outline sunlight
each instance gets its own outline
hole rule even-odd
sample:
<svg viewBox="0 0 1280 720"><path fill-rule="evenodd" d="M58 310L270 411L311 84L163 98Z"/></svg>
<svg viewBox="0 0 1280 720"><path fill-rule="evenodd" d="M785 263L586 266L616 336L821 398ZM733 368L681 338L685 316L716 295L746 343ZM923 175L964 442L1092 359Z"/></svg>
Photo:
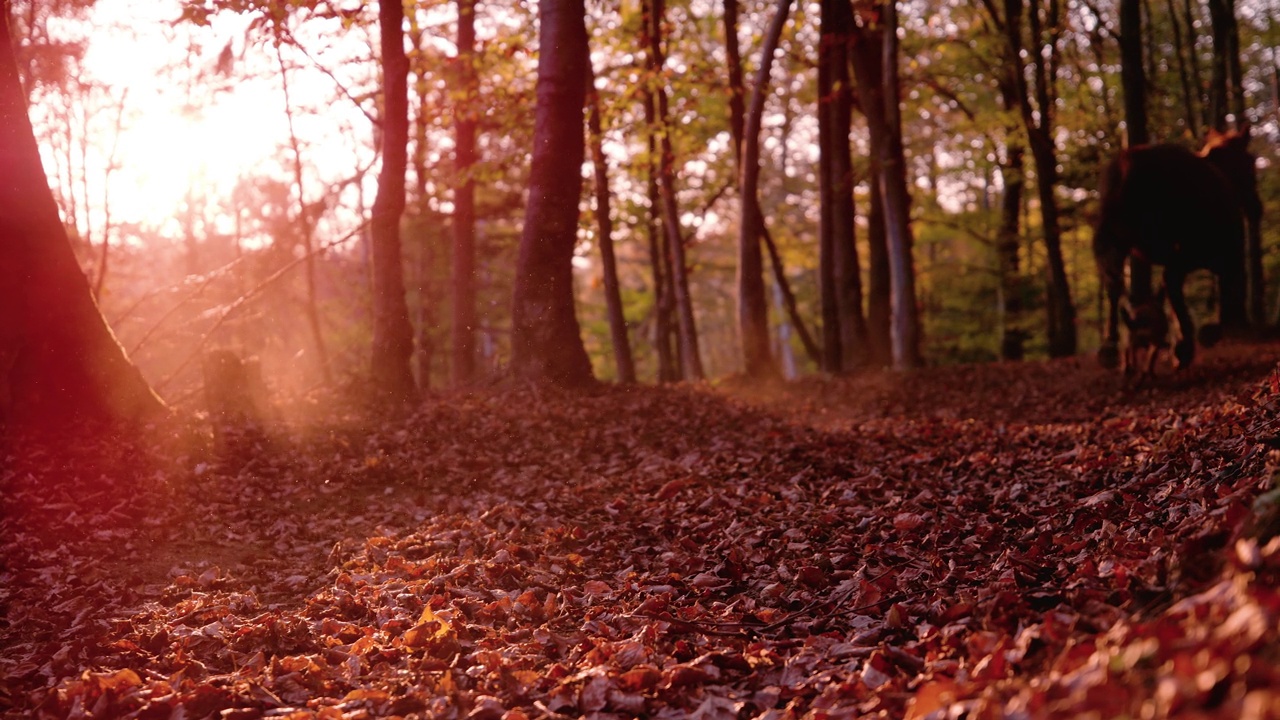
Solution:
<svg viewBox="0 0 1280 720"><path fill-rule="evenodd" d="M100 3L94 13L110 31L95 33L85 64L107 87L127 87L131 91L123 100L127 119L119 140L119 157L127 159L112 182L112 214L126 220L157 226L173 215L191 194L224 196L236 180L270 158L276 149L280 122L279 102L259 83L247 81L229 92L214 93L216 57L227 38L243 32L244 18L227 14L220 15L208 30L171 24L180 11L176 4L110 0ZM122 17L131 19L129 29L117 27ZM185 83L175 85L175 78L186 74Z"/></svg>
<svg viewBox="0 0 1280 720"><path fill-rule="evenodd" d="M138 223L155 229L169 225L194 196L216 214L239 179L256 176L282 176L289 131L277 69L266 66L262 48L242 49L248 18L230 13L215 14L208 29L174 22L181 10L177 2L140 2L136 0L102 0L90 16L92 40L83 63L91 81L107 89L99 105L88 107L89 164L99 169L107 167L112 144L116 145L116 166L108 184L112 222ZM333 142L333 119L326 120L320 128L302 107L328 107L332 93L332 81L304 68L291 74L295 123L311 173L349 172L354 160L349 142ZM229 47L236 75L234 81L220 71L220 55ZM45 156L51 177L59 166ZM95 217L101 217L101 207L90 208ZM113 120L119 112L121 119L118 132ZM100 202L95 192L89 202Z"/></svg>
<svg viewBox="0 0 1280 720"><path fill-rule="evenodd" d="M272 133L263 132L263 128L278 123L276 118L238 109L243 101L211 108L208 112L193 116L160 112L144 116L122 142L123 156L130 159L125 172L130 181L113 184L113 212L141 221L156 222L172 214L191 192L225 196L238 178L253 173L254 168L268 160L276 148Z"/></svg>

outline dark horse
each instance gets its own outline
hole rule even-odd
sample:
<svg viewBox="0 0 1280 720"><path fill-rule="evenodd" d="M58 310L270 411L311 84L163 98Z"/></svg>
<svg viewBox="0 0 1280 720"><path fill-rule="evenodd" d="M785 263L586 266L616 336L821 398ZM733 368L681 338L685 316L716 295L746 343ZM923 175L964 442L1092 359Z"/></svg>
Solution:
<svg viewBox="0 0 1280 720"><path fill-rule="evenodd" d="M1098 356L1105 367L1115 367L1119 362L1118 305L1124 292L1125 261L1132 256L1163 267L1168 299L1178 319L1181 336L1173 351L1180 367L1193 361L1195 345L1194 326L1186 305L1183 287L1186 276L1194 270L1207 269L1219 277L1219 319L1224 330L1237 330L1245 325L1245 220L1255 229L1262 209L1256 188L1255 157L1248 152L1248 130L1240 132L1213 133L1199 154L1179 146L1168 144L1134 147L1123 152L1108 165L1101 182L1101 212L1094 238L1094 252L1110 303L1106 335Z"/></svg>

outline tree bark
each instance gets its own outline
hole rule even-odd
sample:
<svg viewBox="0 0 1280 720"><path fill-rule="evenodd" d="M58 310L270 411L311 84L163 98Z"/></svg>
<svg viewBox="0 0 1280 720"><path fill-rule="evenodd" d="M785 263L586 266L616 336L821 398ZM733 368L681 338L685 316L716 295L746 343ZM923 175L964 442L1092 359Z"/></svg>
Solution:
<svg viewBox="0 0 1280 720"><path fill-rule="evenodd" d="M419 243L416 276L417 303L413 309L415 316L415 352L413 359L420 391L426 391L431 387L440 343L438 321L446 287L439 271L443 254L447 251L441 233L433 232L429 225L437 217L432 207L428 178L428 134L433 110L430 100L430 85L423 81L427 71L419 64L411 63L411 72L415 73L416 114L413 129L413 151L410 162L414 175L413 198L416 203L414 207L413 240ZM427 32L413 15L408 15L409 36L412 46L418 48L420 58L428 40Z"/></svg>
<svg viewBox="0 0 1280 720"><path fill-rule="evenodd" d="M1149 143L1146 95L1146 78L1143 61L1142 26L1142 13L1140 0L1120 0L1119 14L1120 22L1121 77L1124 100L1125 118L1129 148ZM1152 268L1150 262L1134 257L1129 260L1129 291L1132 302L1141 305L1148 303L1152 296Z"/></svg>
<svg viewBox="0 0 1280 720"><path fill-rule="evenodd" d="M1210 112L1210 104L1205 95L1205 87L1201 72L1201 63L1196 49L1200 33L1196 29L1197 21L1195 6L1192 0L1183 0L1184 20L1184 28L1191 81L1192 85L1195 90L1199 114L1199 123L1200 128L1213 127ZM1194 133L1199 138L1200 132Z"/></svg>
<svg viewBox="0 0 1280 720"><path fill-rule="evenodd" d="M821 34L818 67L820 183L819 259L821 300L823 323L823 370L834 373L848 372L867 360L868 329L862 306L862 282L855 242L855 209L853 191L854 180L849 136L852 116L852 97L849 50L854 22L851 5L845 0L822 0L820 7Z"/></svg>
<svg viewBox="0 0 1280 720"><path fill-rule="evenodd" d="M901 131L900 85L897 30L898 26L896 0L887 0L884 4L882 85L884 92L886 143L878 149L881 163L879 180L883 196L892 289L891 303L892 313L891 341L894 369L910 369L921 363L919 345L919 323L914 281L913 244L909 214L909 200L905 162Z"/></svg>
<svg viewBox="0 0 1280 720"><path fill-rule="evenodd" d="M99 311L87 279L78 264L49 186L27 111L26 97L12 49L7 3L0 6L0 175L6 179L0 183L0 425L65 431L65 423L78 420L117 422L143 421L161 414L165 407L124 352Z"/></svg>
<svg viewBox="0 0 1280 720"><path fill-rule="evenodd" d="M1229 112L1229 87L1231 43L1231 35L1234 24L1233 0L1207 0L1210 14L1213 51L1209 92L1209 104L1210 126L1222 133L1227 129L1227 116Z"/></svg>
<svg viewBox="0 0 1280 720"><path fill-rule="evenodd" d="M574 305L572 263L578 224L582 165L584 158L584 113L589 59L583 0L539 0L539 52L533 151L526 213L517 262L513 306L512 370L516 377L567 386L589 385L595 379L583 344Z"/></svg>
<svg viewBox="0 0 1280 720"><path fill-rule="evenodd" d="M1063 357L1075 354L1077 347L1075 316L1061 249L1061 233L1055 189L1057 181L1057 163L1053 137L1053 89L1056 82L1057 22L1058 0L1049 0L1047 8L1050 52L1048 59L1042 52L1031 53L1037 108L1033 108L1030 91L1026 82L1022 56L1023 0L1005 0L1004 28L1007 41L1008 61L1014 77L1023 123L1026 128L1037 174L1037 192L1040 202L1047 261L1047 321L1049 353L1051 357ZM1031 37L1041 38L1042 24L1038 8L1032 7L1027 16Z"/></svg>
<svg viewBox="0 0 1280 720"><path fill-rule="evenodd" d="M738 322L744 370L748 377L758 378L777 375L777 367L771 354L767 309L767 300L763 277L763 258L759 241L763 233L763 217L759 202L758 190L760 169L759 140L764 106L769 84L769 75L783 28L790 11L791 0L780 0L774 16L766 32L759 67L745 118L740 175L740 198L742 205L738 251Z"/></svg>
<svg viewBox="0 0 1280 720"><path fill-rule="evenodd" d="M670 137L668 102L662 72L665 62L661 39L662 22L665 12L665 0L648 0L641 5L645 10L645 36L648 48L647 61L654 90L656 120L659 130L659 191L670 262L670 278L677 317L677 333L682 375L685 380L702 380L704 375L692 302L675 188L674 152Z"/></svg>
<svg viewBox="0 0 1280 720"><path fill-rule="evenodd" d="M1023 295L1023 280L1019 259L1020 237L1020 215L1025 189L1025 148L1016 127L1006 127L1006 146L1005 157L1000 167L1003 189L1000 205L1000 220L997 242L998 265L1000 277L1000 315L1001 359L1017 361L1023 360L1026 335ZM1005 110L1011 113L1019 113L1019 104L1012 77L1006 74L1000 81L1002 103Z"/></svg>
<svg viewBox="0 0 1280 720"><path fill-rule="evenodd" d="M730 120L730 130L734 148L735 160L740 174L742 163L742 140L745 133L745 105L743 101L745 93L737 31L738 23L738 6L736 0L724 0L724 19L726 54L728 69ZM778 250L757 202L757 211L760 215L758 222L765 249L768 253L775 282L782 297L782 305L790 319L798 337L812 361L821 366L821 352L807 328L799 311L795 296L789 283Z"/></svg>
<svg viewBox="0 0 1280 720"><path fill-rule="evenodd" d="M608 178L608 162L603 147L603 135L599 95L595 88L593 68L588 60L588 75L587 82L588 130L591 140L598 239L601 254L602 272L610 334L618 381L629 384L635 383L637 379L623 307L612 234L611 199Z"/></svg>
<svg viewBox="0 0 1280 720"><path fill-rule="evenodd" d="M473 174L477 158L476 143L477 81L475 68L476 56L475 10L477 0L458 0L458 48L454 118L456 139L452 266L452 378L455 387L464 386L473 381L475 373L476 293L475 286L475 184Z"/></svg>
<svg viewBox="0 0 1280 720"><path fill-rule="evenodd" d="M417 390L410 367L413 344L413 334L406 301L401 249L400 222L405 206L405 181L407 165L408 113L407 87L408 63L403 40L403 3L392 1L379 3L380 48L382 57L384 102L382 121L382 161L372 213L371 240L373 267L373 331L371 375L374 390L382 399L407 403L416 397Z"/></svg>
<svg viewBox="0 0 1280 720"><path fill-rule="evenodd" d="M891 300L892 286L890 274L889 251L881 188L878 179L880 175L880 161L873 156L870 163L868 226L868 258L869 272L868 295L868 342L871 361L876 367L886 367L892 363L891 338Z"/></svg>
<svg viewBox="0 0 1280 720"><path fill-rule="evenodd" d="M867 121L871 150L869 160L870 170L868 214L869 276L867 305L868 353L872 364L881 367L892 364L892 284L883 190L880 180L882 163L878 151L887 141L885 98L883 85L884 37L875 24L879 22L879 4L874 1L857 5L856 22L852 29L849 48L859 108Z"/></svg>
<svg viewBox="0 0 1280 720"><path fill-rule="evenodd" d="M653 342L657 357L657 378L659 382L674 382L680 380L680 372L672 345L672 330L671 319L674 308L674 295L668 271L671 266L661 216L661 202L658 181L659 170L657 156L658 150L656 114L656 99L651 92L645 91L643 97L647 148L646 163L646 190L648 205L645 216L645 228L649 246L651 268L653 277Z"/></svg>
<svg viewBox="0 0 1280 720"><path fill-rule="evenodd" d="M1192 137L1199 137L1199 125L1197 112L1195 108L1198 101L1198 91L1193 91L1190 70L1186 51L1184 49L1183 36L1174 0L1166 0L1166 8L1172 27L1172 34L1175 59L1183 101L1183 110L1187 131ZM1195 62L1193 54L1189 62Z"/></svg>

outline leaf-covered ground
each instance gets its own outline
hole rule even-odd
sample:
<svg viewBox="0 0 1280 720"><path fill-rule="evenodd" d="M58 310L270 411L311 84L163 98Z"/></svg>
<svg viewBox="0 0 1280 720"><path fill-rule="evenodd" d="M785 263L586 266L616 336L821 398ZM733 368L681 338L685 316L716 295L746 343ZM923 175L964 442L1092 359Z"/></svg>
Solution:
<svg viewBox="0 0 1280 720"><path fill-rule="evenodd" d="M196 422L145 441L29 443L6 451L0 471L0 712L10 717L143 718L370 717L519 718L1167 717L1280 718L1280 546L1274 520L1252 510L1280 461L1280 346L1224 347L1186 373L1131 390L1088 359L878 374L842 381L813 379L777 388L607 388L576 394L521 389L433 399L398 421L331 409L221 450Z"/></svg>

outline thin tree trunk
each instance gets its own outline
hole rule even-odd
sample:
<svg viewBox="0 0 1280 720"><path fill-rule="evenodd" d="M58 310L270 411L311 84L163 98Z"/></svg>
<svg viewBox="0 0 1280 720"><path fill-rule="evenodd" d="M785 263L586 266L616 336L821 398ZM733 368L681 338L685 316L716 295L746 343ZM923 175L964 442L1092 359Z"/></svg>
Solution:
<svg viewBox="0 0 1280 720"><path fill-rule="evenodd" d="M413 351L413 334L406 301L401 249L400 222L405 206L405 180L407 164L408 118L407 80L408 63L403 40L403 4L394 2L379 3L380 46L382 57L384 100L382 122L382 161L372 213L371 238L373 261L373 332L371 374L374 389L382 398L398 402L408 402L415 398L417 392L409 361Z"/></svg>
<svg viewBox="0 0 1280 720"><path fill-rule="evenodd" d="M436 337L438 309L441 304L439 283L433 282L432 271L438 267L437 237L427 226L428 220L434 218L428 193L427 144L430 107L428 82L423 81L424 68L414 67L419 82L415 83L417 109L411 162L414 172L414 198L416 202L416 221L418 247L416 324L415 363L419 388L424 391L431 387L438 344ZM422 50L426 32L411 14L408 18L411 45Z"/></svg>
<svg viewBox="0 0 1280 720"><path fill-rule="evenodd" d="M164 406L123 350L98 309L88 281L77 262L43 168L11 42L7 9L0 7L0 178L0 259L0 411L0 425L31 426L66 432L68 422L79 420L139 421L162 414Z"/></svg>
<svg viewBox="0 0 1280 720"><path fill-rule="evenodd" d="M861 271L855 243L854 181L849 137L852 115L852 95L849 51L854 22L851 5L843 0L823 0L820 7L822 32L819 46L818 89L819 96L820 210L819 232L820 248L820 284L823 322L823 369L836 373L850 371L867 360L868 329L862 306Z"/></svg>
<svg viewBox="0 0 1280 720"><path fill-rule="evenodd" d="M477 0L458 0L458 68L454 112L456 138L452 273L452 374L454 386L463 386L474 380L475 364L476 295L475 284L475 199L474 167L477 161L476 141L477 81L475 68L476 56L475 10Z"/></svg>
<svg viewBox="0 0 1280 720"><path fill-rule="evenodd" d="M919 323L914 280L913 241L910 225L907 180L901 133L900 81L899 74L896 0L887 0L884 5L882 84L884 91L886 142L879 150L881 163L879 181L882 187L892 290L891 301L892 315L891 338L893 364L896 369L909 369L920 365L919 336Z"/></svg>
<svg viewBox="0 0 1280 720"><path fill-rule="evenodd" d="M1201 73L1201 63L1198 48L1197 14L1192 0L1183 0L1184 24L1190 73L1199 111L1199 128L1212 127L1210 104L1206 95L1206 90Z"/></svg>
<svg viewBox="0 0 1280 720"><path fill-rule="evenodd" d="M777 284L783 300L783 306L810 360L820 366L821 358L821 351L804 323L798 307L797 299L789 283L786 279L784 267L779 251L770 231L765 227L762 236L765 249L769 256L774 280Z"/></svg>
<svg viewBox="0 0 1280 720"><path fill-rule="evenodd" d="M1239 31L1239 24L1235 13L1236 5L1235 0L1226 0L1229 12L1228 19L1226 58L1230 99L1228 106L1234 118L1234 123L1237 128L1244 126L1246 119L1245 111L1246 103L1241 62L1241 53Z"/></svg>
<svg viewBox="0 0 1280 720"><path fill-rule="evenodd" d="M1126 128L1129 148L1149 143L1146 94L1147 84L1143 61L1142 28L1142 14L1140 0L1120 0L1120 25L1121 77L1124 100ZM1129 260L1129 290L1133 303L1146 304L1152 296L1152 268L1150 262L1134 257Z"/></svg>
<svg viewBox="0 0 1280 720"><path fill-rule="evenodd" d="M742 69L742 62L738 35L739 13L738 0L724 0L723 24L724 26L729 96L728 100L730 112L730 128L735 160L740 173L743 139L745 124L745 84Z"/></svg>
<svg viewBox="0 0 1280 720"><path fill-rule="evenodd" d="M1023 0L1005 0L1005 31L1008 44L1008 61L1013 71L1023 122L1026 128L1037 174L1037 191L1040 202L1047 259L1047 289L1049 353L1052 358L1074 355L1077 347L1075 316L1061 249L1061 233L1055 189L1057 180L1056 155L1053 140L1053 87L1056 82L1056 66L1053 58L1057 52L1057 0L1048 0L1048 22L1051 57L1046 59L1043 53L1032 53L1037 111L1033 108L1022 65L1022 28ZM1031 37L1041 38L1042 24L1038 8L1032 7L1028 17Z"/></svg>
<svg viewBox="0 0 1280 720"><path fill-rule="evenodd" d="M622 301L612 234L611 199L608 177L608 162L603 147L603 135L599 95L595 87L594 71L589 60L587 66L588 73L587 86L588 128L593 166L597 224L607 313L618 381L631 384L636 382L636 372L629 339Z"/></svg>
<svg viewBox="0 0 1280 720"><path fill-rule="evenodd" d="M869 276L867 306L868 348L872 365L883 367L892 364L892 286L883 192L879 179L882 173L878 149L887 142L884 118L886 114L883 86L883 34L860 14L861 24L854 24L849 48L859 107L867 122L871 151L869 159L870 171L868 214Z"/></svg>
<svg viewBox="0 0 1280 720"><path fill-rule="evenodd" d="M110 195L111 177L120 167L118 155L120 138L123 131L123 117L129 91L127 87L121 93L116 109L113 138L103 175L102 200L103 214L102 245L93 292L95 301L100 299L108 272L110 243L110 236L112 228Z"/></svg>
<svg viewBox="0 0 1280 720"><path fill-rule="evenodd" d="M1006 127L1006 151L1004 161L1000 168L1003 190L1000 206L1000 223L998 233L997 252L1000 277L1001 359L1017 361L1023 359L1026 336L1023 295L1023 281L1019 258L1020 236L1020 213L1025 191L1025 149L1016 127ZM1003 108L1010 113L1020 113L1014 80L1007 76L999 81Z"/></svg>
<svg viewBox="0 0 1280 720"><path fill-rule="evenodd" d="M320 372L325 384L332 383L331 368L319 313L316 285L316 258L313 252L314 230L310 215L307 210L301 151L295 131L287 68L282 51L283 38L277 37L275 41L275 50L281 73L281 81L293 163L293 180L298 192L298 231L303 240L305 261L303 267L307 299L306 306L307 323L316 349Z"/></svg>
<svg viewBox="0 0 1280 720"><path fill-rule="evenodd" d="M880 184L880 161L874 157L870 161L868 226L869 266L868 301L868 327L869 347L872 363L878 367L888 367L892 362L891 326L892 322L892 285L889 255L889 249L882 190Z"/></svg>
<svg viewBox="0 0 1280 720"><path fill-rule="evenodd" d="M1210 12L1213 51L1209 92L1210 126L1222 133L1227 129L1227 116L1229 112L1229 75L1231 43L1231 29L1234 24L1234 18L1231 0L1208 0L1207 4Z"/></svg>
<svg viewBox="0 0 1280 720"><path fill-rule="evenodd" d="M574 304L572 262L578 226L582 163L584 159L584 115L589 59L583 0L539 0L539 52L534 137L527 206L517 262L513 303L512 369L516 377L568 386L590 385L595 379L582 340Z"/></svg>
<svg viewBox="0 0 1280 720"><path fill-rule="evenodd" d="M670 274L676 308L682 376L687 380L702 380L704 375L692 302L675 188L674 152L670 138L668 103L662 72L665 62L661 39L665 0L648 0L641 6L647 9L645 30L649 53L648 60L656 101L656 118L659 129L659 189L671 263Z"/></svg>
<svg viewBox="0 0 1280 720"><path fill-rule="evenodd" d="M760 247L760 238L763 233L763 218L758 195L760 164L759 136L772 63L790 8L791 0L780 0L774 16L766 31L759 67L745 118L740 181L740 198L742 205L738 251L738 323L744 369L747 376L756 378L777 375L777 369L770 350L766 293L763 278L763 259Z"/></svg>
<svg viewBox="0 0 1280 720"><path fill-rule="evenodd" d="M738 7L736 0L724 0L724 22L729 83L730 129L736 162L740 175L742 163L742 139L745 133L745 106L743 99L745 93L741 67L741 56L737 37ZM821 366L821 352L807 328L799 311L795 296L788 280L775 243L757 202L758 220L766 250L770 257L773 276L783 300L783 305L801 342L812 361Z"/></svg>
<svg viewBox="0 0 1280 720"><path fill-rule="evenodd" d="M1194 48L1190 49L1193 55L1188 61L1187 52L1184 48L1183 36L1174 0L1166 0L1167 12L1171 21L1176 64L1182 93L1184 115L1188 133L1193 137L1198 137L1199 133L1198 115L1195 106L1199 94L1193 91L1189 66L1189 61L1194 63Z"/></svg>
<svg viewBox="0 0 1280 720"><path fill-rule="evenodd" d="M648 240L654 287L654 316L653 339L657 360L657 378L659 382L674 382L680 379L680 370L673 351L671 318L674 307L674 296L667 270L671 265L661 221L660 196L658 185L658 151L656 113L656 98L646 90L643 97L647 148L646 163L646 190L648 205L645 217L645 227Z"/></svg>

